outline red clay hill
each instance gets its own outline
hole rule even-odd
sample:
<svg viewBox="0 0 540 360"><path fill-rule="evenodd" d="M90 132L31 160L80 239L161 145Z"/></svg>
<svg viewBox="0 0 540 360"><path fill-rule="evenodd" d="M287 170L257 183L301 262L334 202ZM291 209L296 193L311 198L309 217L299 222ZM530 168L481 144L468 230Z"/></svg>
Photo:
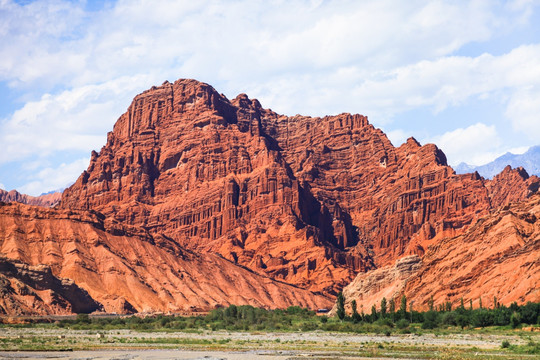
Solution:
<svg viewBox="0 0 540 360"><path fill-rule="evenodd" d="M80 211L44 208L13 203L9 204L0 203L0 294L0 314L18 315L57 314L102 310L119 313L148 312L184 312L203 311L232 304L271 308L283 308L294 305L312 308L328 307L331 303L330 299L262 276L237 266L215 254L196 254L183 248L167 237L158 235L152 236L141 228L124 226L93 211Z"/></svg>
<svg viewBox="0 0 540 360"><path fill-rule="evenodd" d="M534 302L540 302L540 194L536 194L525 201L502 206L479 219L458 236L447 238L430 247L422 258L416 255L407 256L397 260L394 265L383 267L367 273L361 273L343 290L348 311L352 311L350 305L353 299L357 302L359 308L370 309L373 304L379 307L382 298L399 300L404 293L417 309L429 310L428 302L431 298L437 307L451 302L455 308L461 304L461 297L466 304L472 303L474 307L480 307L480 300L486 306L493 307L495 301L502 304Z"/></svg>
<svg viewBox="0 0 540 360"><path fill-rule="evenodd" d="M294 303L305 306L323 306L359 273L390 265L406 255L426 256L443 241L456 238L483 217L502 205L527 199L538 190L540 179L528 176L522 169L507 169L492 180L485 180L477 174L458 175L447 165L445 155L433 143L422 146L412 138L398 148L394 147L382 131L372 126L364 116L345 114L320 118L278 115L242 93L231 101L208 85L194 80L178 80L146 91L136 97L126 112L119 118L101 151L92 153L90 164L73 186L64 191L60 209L43 211L44 224L62 222L62 230L53 227L35 238L52 239L52 245L66 240L73 245L57 247L47 258L25 257L21 249L11 251L8 256L30 265L49 264L55 276L72 279L79 270L67 270L55 256L62 257L74 248L78 249L75 264L87 264L99 280L77 279L76 283L102 305L111 309L133 308L137 311L176 308L193 306L207 309L220 304L249 302L246 297L259 295L256 305L278 307ZM177 280L167 280L171 273L192 266L183 279L199 286L196 292L203 298L208 294L219 293L213 301L202 303L188 295L181 302L173 291ZM20 233L33 233L33 225L24 224L36 210L3 207L7 222L17 224ZM112 296L103 279L118 281L131 273L142 274ZM75 246L79 237L83 243L96 243L123 260L117 263L103 260L110 258L90 246L82 250ZM233 278L200 285L218 269L224 269L218 274L235 274ZM233 287L239 279L252 287L253 294ZM137 285L139 281L152 289L148 295ZM6 245L10 238L3 236L0 240ZM26 251L44 252L41 247Z"/></svg>

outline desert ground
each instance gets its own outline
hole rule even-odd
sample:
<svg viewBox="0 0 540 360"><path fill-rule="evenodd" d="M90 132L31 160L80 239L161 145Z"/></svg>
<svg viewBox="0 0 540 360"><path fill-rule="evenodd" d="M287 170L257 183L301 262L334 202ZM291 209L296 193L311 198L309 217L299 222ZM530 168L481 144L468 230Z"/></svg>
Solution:
<svg viewBox="0 0 540 360"><path fill-rule="evenodd" d="M298 359L353 359L372 358L431 359L536 359L539 355L519 354L500 347L504 340L513 345L523 345L531 341L540 342L540 333L520 331L501 334L489 333L439 334L438 333L389 335L333 333L323 332L293 332L281 333L210 331L188 332L145 332L129 330L116 330L100 331L34 328L8 328L0 328L0 343L5 351L0 352L0 359L83 359L87 360L114 359L216 359L239 360L258 359L275 360Z"/></svg>

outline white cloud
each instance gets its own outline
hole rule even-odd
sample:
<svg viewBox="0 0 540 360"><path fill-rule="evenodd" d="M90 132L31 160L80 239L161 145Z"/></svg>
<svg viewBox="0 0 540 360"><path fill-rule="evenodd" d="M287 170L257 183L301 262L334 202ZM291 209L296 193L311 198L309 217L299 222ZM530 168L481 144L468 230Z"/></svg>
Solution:
<svg viewBox="0 0 540 360"><path fill-rule="evenodd" d="M173 81L180 77L192 77L209 83L232 98L241 91L260 99L263 105L285 114L322 115L347 111L366 114L377 125L390 129L389 137L397 145L404 140L407 125L398 123L397 116L410 110L427 107L436 113L478 98L495 98L507 107L506 116L530 139L539 134L535 98L540 88L540 45L522 46L503 55L453 56L464 46L489 41L531 23L535 3L523 0L502 3L479 0L462 2L412 0L407 2L384 0L327 2L319 1L260 2L241 0L232 2L143 0L135 2L120 0L97 12L84 12L85 1L38 1L22 6L8 0L0 0L0 81L17 91L27 104L0 122L0 164L25 160L24 166L43 170L60 151L89 151L103 145L107 132L135 94L167 79Z"/></svg>
<svg viewBox="0 0 540 360"><path fill-rule="evenodd" d="M0 189L5 190L7 190L3 184L1 182L0 184Z"/></svg>
<svg viewBox="0 0 540 360"><path fill-rule="evenodd" d="M512 122L514 128L522 133L528 138L538 142L540 139L540 81L537 86L519 89L512 95L505 114Z"/></svg>
<svg viewBox="0 0 540 360"><path fill-rule="evenodd" d="M62 189L72 184L78 177L89 165L89 157L85 158L82 158L68 164L64 163L61 164L57 167L47 167L42 169L31 177L29 182L18 188L19 192L33 196L37 196L44 192L53 190Z"/></svg>
<svg viewBox="0 0 540 360"><path fill-rule="evenodd" d="M84 86L65 91L57 95L46 94L39 100L26 103L24 107L16 112L1 124L0 142L3 146L3 150L0 154L0 164L35 157L41 158L53 155L61 151L99 149L105 142L107 132L111 130L115 120L126 110L137 89L145 86L149 79L141 77L115 79L102 84Z"/></svg>
<svg viewBox="0 0 540 360"><path fill-rule="evenodd" d="M496 130L495 126L491 126L481 123L477 123L466 128L459 128L427 140L424 142L431 142L437 144L443 151L446 154L449 164L454 165L464 162L470 165L481 165L491 161L505 152L500 152L501 140Z"/></svg>
<svg viewBox="0 0 540 360"><path fill-rule="evenodd" d="M516 6L514 10L501 13L500 5L482 1L473 1L461 3L412 1L402 2L384 0L362 1L343 1L339 3L293 1L288 3L242 1L221 3L212 1L185 2L155 1L119 1L112 8L91 15L83 13L83 2L36 2L23 7L6 0L0 5L4 13L0 36L10 40L0 45L0 77L22 87L38 82L42 86L58 84L76 86L139 73L144 69L152 68L163 75L180 70L234 83L238 86L254 78L268 80L285 73L307 73L335 68L345 68L353 64L368 71L393 67L448 55L467 43L489 39L497 31L515 26L512 21L528 11L526 7Z"/></svg>
<svg viewBox="0 0 540 360"><path fill-rule="evenodd" d="M387 136L395 147L399 147L401 144L405 143L408 138L412 136L410 133L401 129L397 129L395 130L387 131L385 132Z"/></svg>
<svg viewBox="0 0 540 360"><path fill-rule="evenodd" d="M508 153L509 152L513 154L518 155L523 154L528 151L530 147L526 146L521 146L523 147L517 147L508 149Z"/></svg>

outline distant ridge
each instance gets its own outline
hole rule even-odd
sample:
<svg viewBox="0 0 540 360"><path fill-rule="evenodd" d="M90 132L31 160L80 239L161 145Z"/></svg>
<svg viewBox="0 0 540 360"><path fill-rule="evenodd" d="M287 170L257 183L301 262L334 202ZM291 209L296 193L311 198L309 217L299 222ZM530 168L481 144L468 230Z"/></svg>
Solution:
<svg viewBox="0 0 540 360"><path fill-rule="evenodd" d="M7 191L0 188L0 201L5 202L16 202L25 204L30 205L46 207L53 207L59 203L61 199L62 195L62 191L52 191L48 193L45 193L35 197L30 195L22 194L15 190Z"/></svg>
<svg viewBox="0 0 540 360"><path fill-rule="evenodd" d="M456 173L460 174L471 173L476 171L485 178L492 178L503 170L509 164L512 168L523 167L529 175L540 175L540 146L532 146L528 151L523 154L513 154L509 152L499 157L493 161L487 164L479 166L470 165L463 162L456 166L455 169Z"/></svg>

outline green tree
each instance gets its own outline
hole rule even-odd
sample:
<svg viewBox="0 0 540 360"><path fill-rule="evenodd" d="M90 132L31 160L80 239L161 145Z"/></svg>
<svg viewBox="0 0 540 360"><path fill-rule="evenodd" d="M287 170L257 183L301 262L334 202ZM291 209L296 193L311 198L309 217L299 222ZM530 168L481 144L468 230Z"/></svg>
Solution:
<svg viewBox="0 0 540 360"><path fill-rule="evenodd" d="M449 301L447 301L445 307L445 311L447 312L451 312L452 310L452 303Z"/></svg>
<svg viewBox="0 0 540 360"><path fill-rule="evenodd" d="M352 310L352 319L354 323L357 323L361 321L361 317L359 313L357 311L357 304L356 300L352 300L351 304Z"/></svg>
<svg viewBox="0 0 540 360"><path fill-rule="evenodd" d="M510 320L510 324L512 327L512 328L516 329L520 324L521 323L519 314L516 312L515 312L511 315Z"/></svg>
<svg viewBox="0 0 540 360"><path fill-rule="evenodd" d="M238 310L237 306L233 304L226 309L224 314L226 318L232 319L236 319L237 318Z"/></svg>
<svg viewBox="0 0 540 360"><path fill-rule="evenodd" d="M425 329L433 329L437 327L439 323L438 313L434 311L429 311L425 313L424 314L424 320L422 324L422 328Z"/></svg>
<svg viewBox="0 0 540 360"><path fill-rule="evenodd" d="M468 315L464 313L459 313L458 311L458 315L456 317L456 323L463 329L470 324L470 319Z"/></svg>
<svg viewBox="0 0 540 360"><path fill-rule="evenodd" d="M395 322L395 300L392 298L390 301L389 307L389 311L391 315L391 318L392 322Z"/></svg>
<svg viewBox="0 0 540 360"><path fill-rule="evenodd" d="M378 314L376 308L376 306L374 305L372 305L371 312L371 318L372 322L376 321L378 318Z"/></svg>
<svg viewBox="0 0 540 360"><path fill-rule="evenodd" d="M428 305L429 311L434 311L434 302L433 295L431 295L430 299L428 301Z"/></svg>
<svg viewBox="0 0 540 360"><path fill-rule="evenodd" d="M405 295L404 294L401 298L400 308L399 311L401 315L402 318L405 318L406 314L407 306L407 299Z"/></svg>
<svg viewBox="0 0 540 360"><path fill-rule="evenodd" d="M344 319L346 315L345 310L345 298L342 292L339 292L338 296L337 297L337 308L336 313L339 319L342 320Z"/></svg>
<svg viewBox="0 0 540 360"><path fill-rule="evenodd" d="M380 310L381 318L386 318L387 306L387 301L385 297L383 297L381 301L381 305Z"/></svg>

